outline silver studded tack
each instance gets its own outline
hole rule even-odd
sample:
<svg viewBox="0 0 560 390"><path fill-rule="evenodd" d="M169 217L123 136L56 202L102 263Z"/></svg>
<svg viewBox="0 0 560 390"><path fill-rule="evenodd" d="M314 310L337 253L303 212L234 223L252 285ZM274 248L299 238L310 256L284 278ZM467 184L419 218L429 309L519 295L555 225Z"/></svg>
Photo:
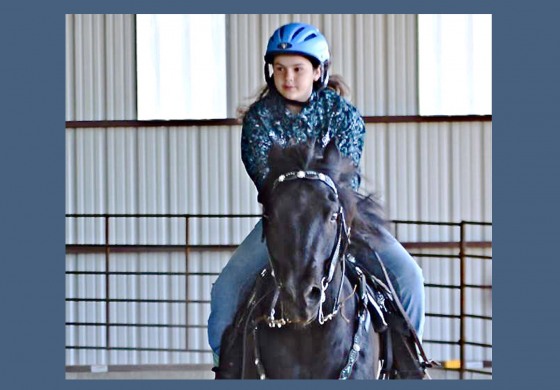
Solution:
<svg viewBox="0 0 560 390"><path fill-rule="evenodd" d="M324 180L326 179L324 174L323 173L319 173L318 176L320 180Z"/></svg>
<svg viewBox="0 0 560 390"><path fill-rule="evenodd" d="M353 344L352 348L357 352L361 351L360 350L360 348L359 344L355 343L356 344Z"/></svg>
<svg viewBox="0 0 560 390"><path fill-rule="evenodd" d="M283 182L285 179L285 175L280 175L278 179L279 182Z"/></svg>
<svg viewBox="0 0 560 390"><path fill-rule="evenodd" d="M305 172L303 171L298 171L296 176L301 179L302 178L306 177L305 176Z"/></svg>

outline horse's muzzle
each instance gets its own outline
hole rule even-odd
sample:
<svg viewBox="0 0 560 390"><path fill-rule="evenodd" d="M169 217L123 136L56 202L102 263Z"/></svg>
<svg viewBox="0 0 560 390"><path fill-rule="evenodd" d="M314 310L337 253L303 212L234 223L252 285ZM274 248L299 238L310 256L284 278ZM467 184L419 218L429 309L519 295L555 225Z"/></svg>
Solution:
<svg viewBox="0 0 560 390"><path fill-rule="evenodd" d="M321 287L314 285L310 285L303 290L298 292L293 288L283 289L280 298L282 309L284 316L294 325L305 327L317 319L318 312L321 301Z"/></svg>

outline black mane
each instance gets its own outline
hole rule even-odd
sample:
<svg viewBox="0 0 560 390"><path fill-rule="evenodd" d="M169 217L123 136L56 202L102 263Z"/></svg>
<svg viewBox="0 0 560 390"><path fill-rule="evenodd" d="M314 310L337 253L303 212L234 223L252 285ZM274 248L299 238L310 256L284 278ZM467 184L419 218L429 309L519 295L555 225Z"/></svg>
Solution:
<svg viewBox="0 0 560 390"><path fill-rule="evenodd" d="M340 200L346 212L346 217L351 229L351 242L361 248L371 248L371 238L380 234L378 228L386 224L380 203L376 200L376 196L372 194L365 195L353 190L351 184L354 177L359 174L351 159L345 157L340 154L336 145L336 141L332 140L323 150L314 140L306 143L296 143L283 147L277 144L273 145L269 154L269 164L270 170L259 195L259 200L266 209L273 183L280 175L291 171L306 170L320 172L330 177L334 182L337 188Z"/></svg>

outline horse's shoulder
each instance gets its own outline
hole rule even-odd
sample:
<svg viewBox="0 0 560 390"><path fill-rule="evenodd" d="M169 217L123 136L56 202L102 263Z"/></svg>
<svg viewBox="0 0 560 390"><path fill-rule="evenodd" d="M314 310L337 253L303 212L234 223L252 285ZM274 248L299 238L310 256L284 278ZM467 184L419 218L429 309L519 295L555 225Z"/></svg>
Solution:
<svg viewBox="0 0 560 390"><path fill-rule="evenodd" d="M245 352L244 339L244 335L252 330L251 326L254 319L262 315L262 311L261 307L274 282L269 270L265 268L256 279L248 298L238 306L233 322L225 329L222 339L220 357L220 366L217 370L221 379L230 379L241 378L242 374L243 356Z"/></svg>
<svg viewBox="0 0 560 390"><path fill-rule="evenodd" d="M248 321L249 321L260 315L262 310L260 309L267 295L271 292L272 288L275 284L274 279L268 267L262 270L257 277L253 285L251 292L246 300L239 305L233 322L233 326L237 331L241 331L243 327L245 327Z"/></svg>

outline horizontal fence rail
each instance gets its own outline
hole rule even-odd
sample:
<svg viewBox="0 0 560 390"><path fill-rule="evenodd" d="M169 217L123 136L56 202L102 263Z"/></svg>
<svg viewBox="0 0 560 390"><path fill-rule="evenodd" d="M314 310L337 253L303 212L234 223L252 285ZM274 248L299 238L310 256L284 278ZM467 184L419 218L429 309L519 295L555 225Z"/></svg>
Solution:
<svg viewBox="0 0 560 390"><path fill-rule="evenodd" d="M104 278L105 290L103 296L89 297L66 297L66 302L96 303L104 306L104 321L66 321L65 327L91 327L104 329L104 345L84 345L66 344L66 350L128 351L194 353L211 354L210 348L189 345L189 329L197 329L205 331L207 327L205 323L190 323L188 306L194 304L210 304L209 295L205 299L189 297L189 277L217 277L220 272L204 271L189 271L189 256L196 251L206 251L217 252L234 250L239 243L215 245L195 245L189 241L189 227L193 219L207 219L258 218L257 214L66 214L66 219L102 218L104 222L105 240L104 244L66 244L66 254L104 254L104 270L67 269L66 277L99 276ZM394 232L398 240L399 228L406 225L448 227L460 230L459 241L403 242L403 246L419 261L430 261L436 259L460 262L460 283L436 283L426 282L424 287L431 289L459 291L460 298L459 313L442 313L426 312L427 322L431 319L447 319L459 321L459 337L455 339L423 339L426 345L447 345L459 347L459 355L456 359L444 362L443 369L451 371L459 371L461 379L468 373L492 376L491 360L484 360L480 362L467 362L466 350L469 346L488 350L492 350L492 344L468 340L466 332L468 319L492 323L492 315L472 313L467 312L467 290L472 289L491 291L493 285L489 284L467 282L467 262L473 259L484 261L492 261L492 256L468 253L469 250L491 249L492 245L491 241L469 241L467 235L467 227L484 227L491 228L492 224L487 222L462 221L458 222L440 222L393 220ZM183 244L163 245L121 244L115 245L110 242L111 221L117 218L135 219L142 218L157 219L178 218L185 222L185 235ZM117 297L112 292L112 279L119 276L144 277L172 277L183 278L185 296L179 299L165 298L127 297ZM111 264L111 254L124 253L150 253L153 252L172 252L184 254L184 270L176 271L149 271L145 270L129 271L113 270ZM117 321L111 305L125 303L148 304L185 305L185 323L157 323L151 322ZM152 347L143 345L127 346L114 345L113 335L119 328L140 329L175 329L184 333L184 346ZM445 254L428 252L442 249L458 251L452 254ZM77 366L68 365L67 372Z"/></svg>
<svg viewBox="0 0 560 390"><path fill-rule="evenodd" d="M173 120L109 120L87 121L66 121L66 128L98 128L125 127L129 128L152 127L180 127L203 126L233 126L242 124L241 120L236 118L224 118L220 119ZM477 115L431 116L403 115L401 116L363 116L364 123L426 123L449 122L492 122L492 115Z"/></svg>

